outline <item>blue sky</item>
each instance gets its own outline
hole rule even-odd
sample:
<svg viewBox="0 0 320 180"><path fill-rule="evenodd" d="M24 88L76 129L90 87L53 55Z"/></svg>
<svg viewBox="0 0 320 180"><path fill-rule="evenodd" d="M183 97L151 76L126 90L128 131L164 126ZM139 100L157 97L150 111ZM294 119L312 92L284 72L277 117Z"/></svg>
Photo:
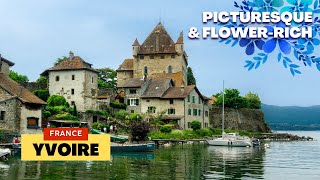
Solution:
<svg viewBox="0 0 320 180"><path fill-rule="evenodd" d="M320 72L313 68L302 68L302 75L294 77L276 61L276 57L270 58L266 64L257 70L248 72L244 67L244 61L248 58L241 47L231 48L227 45L221 44L214 40L189 40L186 35L191 26L203 27L201 19L203 11L234 11L233 1L229 0L223 1L214 1L206 0L198 1L173 0L152 1L148 0L126 1L48 0L44 1L36 0L23 1L13 0L1 0L0 5L0 40L0 54L16 63L13 70L26 75L32 80L36 80L41 72L50 67L58 57L67 56L70 50L92 64L95 68L106 67L117 68L125 58L131 58L131 46L136 37L141 44L159 21L160 17L162 22L175 41L178 37L180 31L184 31L186 52L189 56L189 64L193 69L199 89L208 96L220 91L222 87L222 80L225 79L225 86L229 88L238 88L244 94L250 91L258 93L264 103L278 105L292 105L307 106L320 104Z"/></svg>

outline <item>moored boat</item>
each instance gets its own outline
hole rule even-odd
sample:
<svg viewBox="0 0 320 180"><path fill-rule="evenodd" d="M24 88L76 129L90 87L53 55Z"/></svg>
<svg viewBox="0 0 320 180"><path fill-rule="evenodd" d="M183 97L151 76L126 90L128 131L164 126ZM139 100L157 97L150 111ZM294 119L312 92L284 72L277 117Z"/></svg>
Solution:
<svg viewBox="0 0 320 180"><path fill-rule="evenodd" d="M11 150L8 148L4 148L6 149L0 149L0 158L5 157L11 154Z"/></svg>
<svg viewBox="0 0 320 180"><path fill-rule="evenodd" d="M144 144L113 144L115 143L111 144L111 152L153 152L155 149L155 144L150 143Z"/></svg>

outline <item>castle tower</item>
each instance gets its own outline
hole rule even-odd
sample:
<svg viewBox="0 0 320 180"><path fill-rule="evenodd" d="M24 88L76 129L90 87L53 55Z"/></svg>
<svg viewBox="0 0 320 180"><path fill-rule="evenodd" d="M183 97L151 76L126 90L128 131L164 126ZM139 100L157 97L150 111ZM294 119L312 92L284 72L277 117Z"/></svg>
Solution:
<svg viewBox="0 0 320 180"><path fill-rule="evenodd" d="M138 38L136 38L132 46L133 46L132 53L135 58L138 54L140 47L140 45L137 39Z"/></svg>

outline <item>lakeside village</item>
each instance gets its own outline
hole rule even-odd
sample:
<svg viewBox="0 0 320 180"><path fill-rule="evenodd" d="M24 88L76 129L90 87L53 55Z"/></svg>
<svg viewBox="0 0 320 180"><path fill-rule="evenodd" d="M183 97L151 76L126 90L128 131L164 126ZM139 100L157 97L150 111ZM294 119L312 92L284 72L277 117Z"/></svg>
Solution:
<svg viewBox="0 0 320 180"><path fill-rule="evenodd" d="M141 45L136 38L132 46L132 58L125 59L117 70L106 68L96 69L88 62L70 51L68 57L63 57L54 62L54 66L44 70L37 82L28 83L28 78L10 70L14 63L4 57L0 57L0 143L10 143L14 137L20 137L21 134L42 133L43 128L50 127L87 127L94 133L109 133L116 134L112 140L121 140L133 142L161 139L182 140L202 140L206 137L211 137L215 135L221 135L222 93L208 97L202 94L196 85L196 81L192 73L192 69L188 65L189 61L188 56L184 49L183 33L174 41L160 22ZM296 140L301 138L295 136L271 134L271 130L265 122L263 113L257 109L262 105L259 98L254 92L242 97L237 89L225 89L225 122L226 132L235 132L252 137Z"/></svg>

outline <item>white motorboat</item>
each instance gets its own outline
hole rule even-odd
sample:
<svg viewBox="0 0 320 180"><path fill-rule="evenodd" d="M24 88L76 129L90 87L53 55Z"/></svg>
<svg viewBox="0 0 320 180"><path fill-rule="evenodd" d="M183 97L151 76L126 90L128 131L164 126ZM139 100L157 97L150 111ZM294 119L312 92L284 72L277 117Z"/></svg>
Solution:
<svg viewBox="0 0 320 180"><path fill-rule="evenodd" d="M226 146L243 147L250 147L254 144L252 144L252 140L249 137L245 136L241 136L237 133L225 133L224 130L224 80L223 83L223 95L222 116L222 137L215 138L213 139L206 139L206 140L209 145L218 146Z"/></svg>

